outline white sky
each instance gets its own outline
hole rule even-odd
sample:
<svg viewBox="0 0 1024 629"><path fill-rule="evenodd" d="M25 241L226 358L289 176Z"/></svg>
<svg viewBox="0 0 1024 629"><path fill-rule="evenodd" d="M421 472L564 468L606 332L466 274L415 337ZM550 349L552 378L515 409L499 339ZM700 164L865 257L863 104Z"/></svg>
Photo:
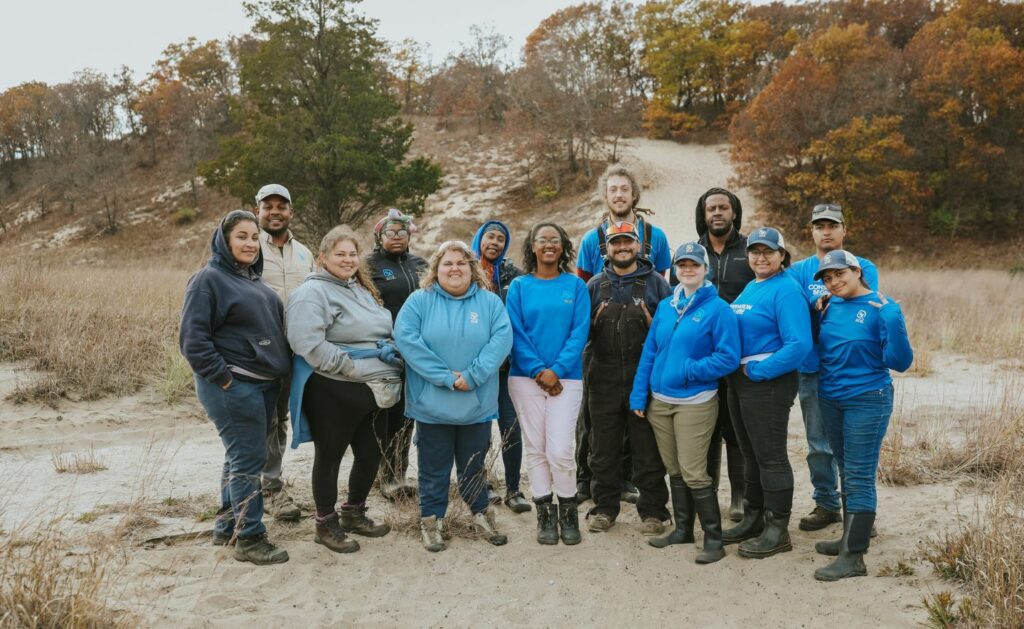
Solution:
<svg viewBox="0 0 1024 629"><path fill-rule="evenodd" d="M0 0L0 20L5 28L0 43L0 91L33 79L56 84L70 79L74 72L88 67L110 75L125 64L134 70L137 81L143 78L167 44L184 41L191 35L202 41L247 32L250 27L240 0ZM527 35L546 17L558 9L576 3L570 0L363 0L356 9L378 20L378 36L393 42L409 37L428 44L436 62L459 47L459 41L466 41L472 24L493 24L496 30L512 38L511 50L516 58Z"/></svg>

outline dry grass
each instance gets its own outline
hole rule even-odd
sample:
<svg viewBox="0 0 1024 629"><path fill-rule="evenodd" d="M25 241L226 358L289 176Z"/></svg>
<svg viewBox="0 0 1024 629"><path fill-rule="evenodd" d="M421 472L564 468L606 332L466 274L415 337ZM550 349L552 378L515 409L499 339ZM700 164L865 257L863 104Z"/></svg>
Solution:
<svg viewBox="0 0 1024 629"><path fill-rule="evenodd" d="M54 470L58 473L88 474L109 469L106 465L99 457L93 448L86 451L67 453L59 449L51 451L51 460Z"/></svg>
<svg viewBox="0 0 1024 629"><path fill-rule="evenodd" d="M913 576L915 572L914 568L904 560L900 559L896 563L882 566L878 571L876 576L881 577L894 577Z"/></svg>

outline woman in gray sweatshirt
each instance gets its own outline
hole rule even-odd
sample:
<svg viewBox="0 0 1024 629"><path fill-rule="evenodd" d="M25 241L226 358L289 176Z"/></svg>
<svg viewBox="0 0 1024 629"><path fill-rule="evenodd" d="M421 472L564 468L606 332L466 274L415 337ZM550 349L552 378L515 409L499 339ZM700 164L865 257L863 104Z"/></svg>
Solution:
<svg viewBox="0 0 1024 629"><path fill-rule="evenodd" d="M312 476L313 495L316 506L316 541L336 552L354 552L360 545L346 536L348 532L375 538L389 533L389 526L375 523L366 516L366 500L380 463L381 452L378 437L384 436L386 416L382 411L399 400L402 366L393 344L391 313L381 305L379 295L361 261L358 241L345 228L336 227L323 238L318 251L319 270L313 273L290 295L286 315L287 338L295 355L295 373L291 390L295 442L312 439L315 449ZM349 446L355 456L349 479L348 498L336 512L338 476L342 455Z"/></svg>

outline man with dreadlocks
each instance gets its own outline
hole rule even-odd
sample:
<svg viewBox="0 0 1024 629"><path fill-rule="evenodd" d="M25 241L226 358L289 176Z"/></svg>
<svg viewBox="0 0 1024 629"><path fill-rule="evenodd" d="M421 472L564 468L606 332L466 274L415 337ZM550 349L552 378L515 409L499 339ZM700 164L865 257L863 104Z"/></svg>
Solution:
<svg viewBox="0 0 1024 629"><path fill-rule="evenodd" d="M374 227L375 248L368 260L373 279L385 307L390 311L393 322L410 294L419 288L420 277L427 267L427 261L409 252L411 236L416 230L412 217L392 208ZM380 490L382 495L389 500L415 495L415 489L407 484L406 478L412 423L405 416L404 396L398 403L384 411L387 415L387 432L382 446L383 454L380 470Z"/></svg>

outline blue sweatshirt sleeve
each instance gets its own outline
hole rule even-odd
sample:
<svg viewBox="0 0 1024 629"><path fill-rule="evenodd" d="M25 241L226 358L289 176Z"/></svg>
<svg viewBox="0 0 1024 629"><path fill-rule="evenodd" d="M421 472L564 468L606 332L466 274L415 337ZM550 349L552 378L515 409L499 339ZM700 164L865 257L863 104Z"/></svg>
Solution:
<svg viewBox="0 0 1024 629"><path fill-rule="evenodd" d="M869 288L875 291L879 291L879 275L876 265L870 261L862 258L858 258L862 266L862 275Z"/></svg>
<svg viewBox="0 0 1024 629"><path fill-rule="evenodd" d="M811 325L808 307L802 292L794 283L793 290L783 290L775 296L773 305L780 336L782 340L782 347L765 360L747 363L746 367L748 376L754 381L767 381L797 369L813 346L811 338Z"/></svg>
<svg viewBox="0 0 1024 629"><path fill-rule="evenodd" d="M570 334L559 353L556 362L550 368L560 380L567 373L573 370L575 366L582 363L583 350L589 338L590 320L590 297L584 282L575 277L575 288L574 309Z"/></svg>
<svg viewBox="0 0 1024 629"><path fill-rule="evenodd" d="M599 258L599 244L596 230L592 229L585 234L581 240L576 262L577 269L586 273L588 278L595 275L601 270L600 266L596 267L593 261Z"/></svg>
<svg viewBox="0 0 1024 629"><path fill-rule="evenodd" d="M420 310L426 294L416 290L409 298L400 311L395 323L394 338L397 346L407 366L433 385L453 389L456 378L447 364L428 347L421 333L424 322Z"/></svg>
<svg viewBox="0 0 1024 629"><path fill-rule="evenodd" d="M734 312L730 308L726 307L718 310L712 323L713 352L709 355L698 360L688 361L685 368L685 376L688 381L707 382L717 380L735 371L739 365L741 346L738 321Z"/></svg>
<svg viewBox="0 0 1024 629"><path fill-rule="evenodd" d="M666 317L665 312L667 307L663 302L657 309L648 332L634 378L633 387L629 399L629 406L631 411L637 410L646 411L647 402L650 389L650 380L655 359L659 350L657 338L657 330L659 326L664 324Z"/></svg>
<svg viewBox="0 0 1024 629"><path fill-rule="evenodd" d="M652 262L657 273L662 274L671 267L671 250L665 233L661 230L656 229L652 231Z"/></svg>
<svg viewBox="0 0 1024 629"><path fill-rule="evenodd" d="M190 287L186 291L182 310L179 337L180 351L195 373L206 380L220 386L227 384L232 378L225 361L216 349L213 340L213 331L219 324L221 318L217 311L216 301L211 293L201 287Z"/></svg>
<svg viewBox="0 0 1024 629"><path fill-rule="evenodd" d="M480 292L490 303L490 328L491 336L489 340L469 366L461 372L470 388L474 389L491 376L496 373L509 354L513 343L512 329L509 318L502 303L497 296L488 292Z"/></svg>
<svg viewBox="0 0 1024 629"><path fill-rule="evenodd" d="M513 361L522 369L533 378L546 367L537 350L534 346L525 329L524 318L522 310L522 281L517 279L511 283L506 300L506 307L509 320L513 331L514 341L512 349Z"/></svg>
<svg viewBox="0 0 1024 629"><path fill-rule="evenodd" d="M904 373L911 365L913 361L913 352L903 314L898 304L891 301L880 308L879 315L882 326L882 336L883 360L886 367Z"/></svg>

